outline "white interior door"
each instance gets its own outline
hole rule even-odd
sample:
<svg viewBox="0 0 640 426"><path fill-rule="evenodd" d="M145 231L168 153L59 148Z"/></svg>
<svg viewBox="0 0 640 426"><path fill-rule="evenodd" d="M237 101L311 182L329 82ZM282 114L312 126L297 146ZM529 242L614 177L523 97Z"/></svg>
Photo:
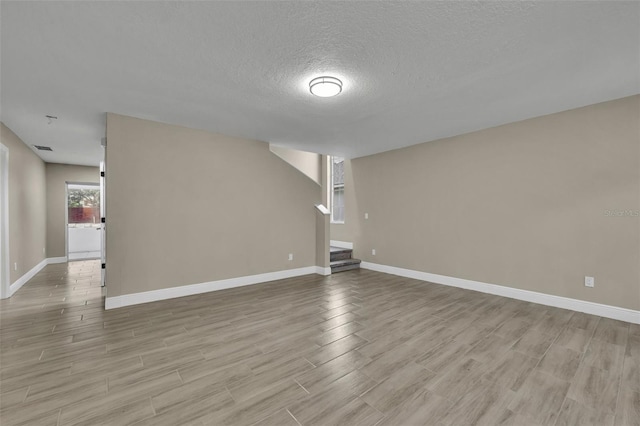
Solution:
<svg viewBox="0 0 640 426"><path fill-rule="evenodd" d="M106 271L105 267L106 263L106 212L105 195L106 191L105 184L105 165L104 161L100 161L100 206L101 228L101 263L102 267L101 272L101 284L104 288L106 281Z"/></svg>

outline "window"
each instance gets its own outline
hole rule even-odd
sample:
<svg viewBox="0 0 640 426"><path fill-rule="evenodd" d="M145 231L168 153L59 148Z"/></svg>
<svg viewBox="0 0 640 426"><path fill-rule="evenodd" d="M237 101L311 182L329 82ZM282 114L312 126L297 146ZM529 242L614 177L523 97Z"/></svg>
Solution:
<svg viewBox="0 0 640 426"><path fill-rule="evenodd" d="M344 159L339 157L331 157L332 192L331 193L331 222L336 223L344 223L345 206L344 201Z"/></svg>
<svg viewBox="0 0 640 426"><path fill-rule="evenodd" d="M69 226L84 227L84 224L91 224L96 226L100 226L100 190L98 185L86 185L69 183L67 188L68 216L68 222Z"/></svg>

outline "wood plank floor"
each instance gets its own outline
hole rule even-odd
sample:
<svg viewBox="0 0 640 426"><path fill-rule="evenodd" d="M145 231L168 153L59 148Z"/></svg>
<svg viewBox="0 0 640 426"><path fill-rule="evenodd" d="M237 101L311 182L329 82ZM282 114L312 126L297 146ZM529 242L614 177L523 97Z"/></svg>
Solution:
<svg viewBox="0 0 640 426"><path fill-rule="evenodd" d="M8 300L0 301L1 364L0 369L0 423L4 425L299 425L640 425L640 326L624 322L363 270L322 277L315 275L108 311L104 312L97 260L48 266Z"/></svg>

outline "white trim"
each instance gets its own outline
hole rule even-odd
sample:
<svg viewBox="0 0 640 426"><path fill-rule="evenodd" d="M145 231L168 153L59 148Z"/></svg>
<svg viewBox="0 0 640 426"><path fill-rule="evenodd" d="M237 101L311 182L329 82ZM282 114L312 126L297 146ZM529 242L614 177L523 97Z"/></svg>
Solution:
<svg viewBox="0 0 640 426"><path fill-rule="evenodd" d="M472 290L525 301L581 312L632 323L640 324L640 311L564 297L492 284L429 273L362 261L361 268L420 280L450 286Z"/></svg>
<svg viewBox="0 0 640 426"><path fill-rule="evenodd" d="M137 293L111 297L107 296L105 299L105 309L112 309L127 306L151 302L175 298L244 286L317 273L318 267L314 266L299 268L253 275L201 283Z"/></svg>
<svg viewBox="0 0 640 426"><path fill-rule="evenodd" d="M340 241L334 240L330 240L330 246L335 247L347 249L353 249L353 243L351 242Z"/></svg>
<svg viewBox="0 0 640 426"><path fill-rule="evenodd" d="M331 268L329 267L325 267L315 266L316 270L315 273L321 275L326 276L331 275Z"/></svg>
<svg viewBox="0 0 640 426"><path fill-rule="evenodd" d="M100 194L100 220L101 224L100 237L101 242L100 247L100 258L101 264L106 264L106 222L102 222L102 218L106 218L106 171L105 160L106 150L106 138L105 136L102 151L102 155L103 159L100 163L100 176L99 180ZM101 286L105 288L106 278L105 268L101 268Z"/></svg>
<svg viewBox="0 0 640 426"><path fill-rule="evenodd" d="M49 259L45 258L30 270L22 276L16 280L13 284L10 285L9 292L9 297L10 297L33 277L48 264L48 260Z"/></svg>
<svg viewBox="0 0 640 426"><path fill-rule="evenodd" d="M0 298L6 298L10 297L10 264L9 241L9 200L8 196L9 190L9 150L5 145L0 143L0 211Z"/></svg>
<svg viewBox="0 0 640 426"><path fill-rule="evenodd" d="M68 213L69 207L68 209L69 197L69 183L65 181L65 198L64 202L65 226L65 255L68 256L69 252L69 238Z"/></svg>
<svg viewBox="0 0 640 426"><path fill-rule="evenodd" d="M12 284L9 289L9 293L8 297L10 297L39 272L46 266L50 264L64 263L68 261L66 257L56 257L54 258L45 258L30 270Z"/></svg>
<svg viewBox="0 0 640 426"><path fill-rule="evenodd" d="M329 215L330 213L330 212L327 208L327 207L322 204L316 204L315 207L316 207L318 211L324 215Z"/></svg>

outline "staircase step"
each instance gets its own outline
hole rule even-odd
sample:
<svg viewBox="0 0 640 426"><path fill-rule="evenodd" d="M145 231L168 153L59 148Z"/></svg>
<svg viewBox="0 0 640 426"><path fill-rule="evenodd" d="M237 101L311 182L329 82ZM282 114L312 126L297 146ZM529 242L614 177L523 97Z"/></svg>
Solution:
<svg viewBox="0 0 640 426"><path fill-rule="evenodd" d="M339 248L335 247L331 247L330 250L330 261L336 261L340 260L351 259L353 250L351 249Z"/></svg>
<svg viewBox="0 0 640 426"><path fill-rule="evenodd" d="M334 252L330 254L330 261L347 260L352 258L352 251L350 250L348 251Z"/></svg>
<svg viewBox="0 0 640 426"><path fill-rule="evenodd" d="M340 272L355 269L359 269L360 267L361 260L357 259L349 258L351 259L346 259L334 261L330 261L330 265L332 273Z"/></svg>

